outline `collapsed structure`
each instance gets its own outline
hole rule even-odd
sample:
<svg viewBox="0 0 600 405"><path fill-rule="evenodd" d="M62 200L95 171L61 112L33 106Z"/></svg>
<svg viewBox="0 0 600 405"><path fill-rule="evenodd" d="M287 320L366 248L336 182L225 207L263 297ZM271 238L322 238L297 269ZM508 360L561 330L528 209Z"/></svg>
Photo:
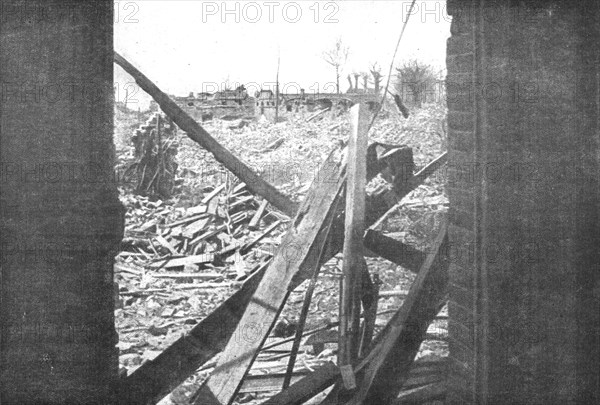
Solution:
<svg viewBox="0 0 600 405"><path fill-rule="evenodd" d="M296 117L326 109L336 115L347 111L352 106L358 103L366 103L371 111L376 111L379 101L379 94L374 91L367 91L357 92L352 89L345 93L306 92L303 88L297 93L280 93L277 101L275 92L269 89L261 89L251 96L242 84L234 90L225 90L212 93L203 92L199 93L190 92L187 97L170 96L174 102L193 118L201 122L214 118L243 117L254 117L259 119L263 116L270 121L275 120L276 112L279 117ZM150 111L159 112L159 106L156 101L152 100L150 106Z"/></svg>

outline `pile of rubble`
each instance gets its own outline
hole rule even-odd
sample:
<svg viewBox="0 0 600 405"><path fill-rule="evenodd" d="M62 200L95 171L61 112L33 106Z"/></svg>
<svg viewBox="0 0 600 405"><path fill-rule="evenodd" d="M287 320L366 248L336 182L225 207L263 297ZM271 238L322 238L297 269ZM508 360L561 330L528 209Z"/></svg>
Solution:
<svg viewBox="0 0 600 405"><path fill-rule="evenodd" d="M177 154L178 146L176 139L177 128L171 120L163 118L160 114L154 114L146 123L137 129L131 139L134 148L135 166L137 174L137 180L136 193L144 195L155 195L166 199L172 195L175 184L175 178L178 166L175 159Z"/></svg>
<svg viewBox="0 0 600 405"><path fill-rule="evenodd" d="M116 319L120 340L121 360L129 373L168 345L183 332L209 313L218 302L213 302L215 291L219 290L222 300L242 284L245 279L270 260L278 246L288 218L281 213L271 210L266 201L250 195L243 183L235 184L222 184L215 188L207 188L199 204L186 208L176 208L160 200L152 201L147 197L136 195L123 196L122 201L128 209L127 227L115 267L116 279L119 285Z"/></svg>

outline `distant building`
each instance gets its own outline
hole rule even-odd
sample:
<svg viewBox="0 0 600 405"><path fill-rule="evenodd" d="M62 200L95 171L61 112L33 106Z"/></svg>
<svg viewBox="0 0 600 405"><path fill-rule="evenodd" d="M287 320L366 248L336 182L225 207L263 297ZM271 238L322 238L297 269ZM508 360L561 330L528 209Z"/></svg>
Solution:
<svg viewBox="0 0 600 405"><path fill-rule="evenodd" d="M228 90L228 89L215 93L214 100L217 105L232 105L243 106L245 102L249 97L245 88L243 84L234 90Z"/></svg>
<svg viewBox="0 0 600 405"><path fill-rule="evenodd" d="M213 117L219 117L227 115L252 115L254 111L254 99L248 95L243 85L234 90L225 90L214 93L203 92L197 93L190 92L188 96L183 97L179 96L171 96L174 102L197 121L204 121ZM151 111L158 111L158 104L153 100L150 105Z"/></svg>
<svg viewBox="0 0 600 405"><path fill-rule="evenodd" d="M243 85L233 90L225 90L214 93L195 93L191 92L186 96L170 96L174 101L185 111L198 121L203 121L214 117L218 118L226 116L237 115L245 116L254 115L257 119L264 115L269 121L275 121L277 103L275 94L272 90L264 89L255 93L255 97L251 97ZM366 92L361 89L354 88L345 93L306 93L303 88L297 93L279 94L279 107L278 116L283 117L291 117L298 114L310 113L327 108L331 110L331 115L336 116L345 112L353 105L358 102L367 102L371 111L375 111L379 104L378 95L373 92ZM158 105L152 100L150 107L152 111L158 111Z"/></svg>
<svg viewBox="0 0 600 405"><path fill-rule="evenodd" d="M276 102L275 94L270 90L261 90L257 92L255 99L255 115L259 118L263 115L269 120L275 120Z"/></svg>

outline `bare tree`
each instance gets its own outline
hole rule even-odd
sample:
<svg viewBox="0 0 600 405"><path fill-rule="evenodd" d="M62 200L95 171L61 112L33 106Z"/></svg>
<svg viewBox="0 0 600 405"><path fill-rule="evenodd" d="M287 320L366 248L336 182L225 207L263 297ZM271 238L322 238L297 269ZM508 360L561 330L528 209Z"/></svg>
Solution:
<svg viewBox="0 0 600 405"><path fill-rule="evenodd" d="M338 37L333 47L328 51L323 52L322 56L325 62L334 67L336 75L336 90L338 95L340 92L340 84L339 84L341 72L343 66L346 62L349 54L349 48L345 46L341 38L342 37Z"/></svg>
<svg viewBox="0 0 600 405"><path fill-rule="evenodd" d="M353 72L353 74L355 82L355 89L358 93L358 82L360 75L361 74L357 72Z"/></svg>
<svg viewBox="0 0 600 405"><path fill-rule="evenodd" d="M431 66L413 59L396 68L398 80L396 87L397 92L402 95L404 95L408 89L411 94L412 101L416 107L420 108L424 100L424 96L427 88L430 88L435 85L436 77Z"/></svg>
<svg viewBox="0 0 600 405"><path fill-rule="evenodd" d="M373 78L374 87L375 91L375 94L379 95L380 89L380 85L383 78L382 74L381 73L381 68L377 62L373 62L375 63L372 63L370 68L370 72Z"/></svg>
<svg viewBox="0 0 600 405"><path fill-rule="evenodd" d="M368 91L369 74L370 73L362 71L364 72L360 72L360 75L363 80L363 87L366 94Z"/></svg>

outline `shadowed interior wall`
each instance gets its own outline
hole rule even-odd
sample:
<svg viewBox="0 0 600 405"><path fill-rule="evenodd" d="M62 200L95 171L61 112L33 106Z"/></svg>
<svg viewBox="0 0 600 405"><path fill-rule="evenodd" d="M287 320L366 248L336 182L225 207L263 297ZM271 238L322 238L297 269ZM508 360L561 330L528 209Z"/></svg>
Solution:
<svg viewBox="0 0 600 405"><path fill-rule="evenodd" d="M598 122L599 10L597 2L537 1L514 1L506 2L450 0L447 8L453 19L447 47L447 86L449 141L450 242L452 246L450 277L450 354L452 362L449 403L599 403L600 345L598 179Z"/></svg>
<svg viewBox="0 0 600 405"><path fill-rule="evenodd" d="M113 258L122 234L122 209L118 201L113 168L113 1L23 1L2 1L0 29L0 48L2 95L0 107L1 205L0 227L2 248L0 283L0 403L111 403L118 365L113 314Z"/></svg>

